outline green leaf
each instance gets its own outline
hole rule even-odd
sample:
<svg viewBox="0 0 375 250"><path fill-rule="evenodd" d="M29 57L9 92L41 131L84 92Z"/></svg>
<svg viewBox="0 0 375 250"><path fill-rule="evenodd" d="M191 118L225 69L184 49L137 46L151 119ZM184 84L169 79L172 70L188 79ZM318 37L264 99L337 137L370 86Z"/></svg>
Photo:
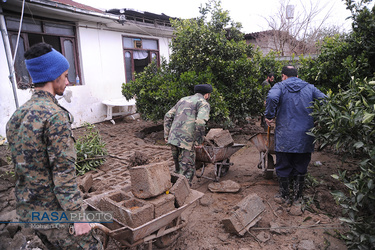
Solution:
<svg viewBox="0 0 375 250"><path fill-rule="evenodd" d="M353 145L355 148L360 148L364 146L364 143L362 142L358 142Z"/></svg>
<svg viewBox="0 0 375 250"><path fill-rule="evenodd" d="M364 114L362 123L370 123L375 116L375 115L374 113L370 113L366 112Z"/></svg>

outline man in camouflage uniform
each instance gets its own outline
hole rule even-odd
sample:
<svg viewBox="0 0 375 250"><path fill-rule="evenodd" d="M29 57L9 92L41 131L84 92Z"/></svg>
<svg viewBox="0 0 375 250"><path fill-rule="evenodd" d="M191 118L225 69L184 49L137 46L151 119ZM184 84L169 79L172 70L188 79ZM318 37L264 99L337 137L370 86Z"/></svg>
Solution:
<svg viewBox="0 0 375 250"><path fill-rule="evenodd" d="M62 96L68 82L68 73L69 63L62 54L52 48L49 44L40 43L35 45L25 52L26 65L35 86L31 99L17 109L8 122L6 129L13 162L15 166L16 183L15 194L17 202L16 207L20 221L30 222L31 212L36 211L82 211L82 199L77 185L75 164L76 156L71 128L73 118L67 110L59 105L55 95ZM74 223L75 236L69 233L69 226L64 223L56 224L35 224L23 223L27 227L34 227L45 245L50 249L102 249L102 245L91 233L90 223Z"/></svg>
<svg viewBox="0 0 375 250"><path fill-rule="evenodd" d="M195 172L195 146L200 146L203 144L205 132L205 125L209 118L210 106L207 101L210 97L212 90L212 86L208 84L203 84L199 85L196 85L194 89L195 95L185 97L179 100L175 106L167 112L164 118L164 137L167 143L171 145L173 158L175 163L175 172L184 175L189 181L190 185L191 185Z"/></svg>

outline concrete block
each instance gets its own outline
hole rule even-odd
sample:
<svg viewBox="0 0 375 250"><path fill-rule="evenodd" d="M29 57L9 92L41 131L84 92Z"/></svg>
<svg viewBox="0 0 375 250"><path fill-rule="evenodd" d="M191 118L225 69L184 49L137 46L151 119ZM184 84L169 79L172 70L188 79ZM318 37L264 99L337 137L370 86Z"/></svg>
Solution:
<svg viewBox="0 0 375 250"><path fill-rule="evenodd" d="M129 169L131 182L132 192L134 196L138 198L145 199L158 196L168 190L172 187L171 179L171 175L169 169L168 162L158 162L146 165L134 167Z"/></svg>
<svg viewBox="0 0 375 250"><path fill-rule="evenodd" d="M210 129L208 133L207 133L205 138L207 139L205 140L213 141L216 135L217 137L221 132L222 134L223 129L221 128L213 128L211 129Z"/></svg>
<svg viewBox="0 0 375 250"><path fill-rule="evenodd" d="M156 197L146 200L147 202L151 203L154 207L154 217L156 218L161 216L162 215L174 210L175 208L175 199L174 195L170 194L163 194Z"/></svg>
<svg viewBox="0 0 375 250"><path fill-rule="evenodd" d="M124 201L129 200L133 198L133 196L129 194L127 194L124 192L119 191L108 194L108 196L104 196L99 202L97 206L102 211L109 211L113 212L113 216L116 220L125 225L127 225L127 220L126 216L127 212L121 207L121 205Z"/></svg>
<svg viewBox="0 0 375 250"><path fill-rule="evenodd" d="M93 184L93 178L92 174L87 173L80 182L79 187L83 193L87 193L92 186Z"/></svg>
<svg viewBox="0 0 375 250"><path fill-rule="evenodd" d="M101 199L98 204L98 208L102 211L113 211L113 217L122 224L134 228L144 224L154 219L154 206L146 201L134 198L131 193L126 193L121 191L117 191L109 194Z"/></svg>
<svg viewBox="0 0 375 250"><path fill-rule="evenodd" d="M152 204L146 202L146 201L134 198L126 201L122 204L127 223L129 227L135 228L144 224L154 219L154 208Z"/></svg>
<svg viewBox="0 0 375 250"><path fill-rule="evenodd" d="M229 131L227 130L223 130L222 132L214 137L214 141L217 146L222 147L226 147L234 144L234 142Z"/></svg>
<svg viewBox="0 0 375 250"><path fill-rule="evenodd" d="M171 173L171 181L173 184L172 188L168 191L174 195L176 203L175 205L177 208L183 206L187 197L190 195L191 191L190 186L186 177L182 175L175 173Z"/></svg>
<svg viewBox="0 0 375 250"><path fill-rule="evenodd" d="M230 130L225 130L218 128L220 129L212 129L207 133L206 138L210 143L215 145L219 147L226 147L234 144L234 142L229 131Z"/></svg>
<svg viewBox="0 0 375 250"><path fill-rule="evenodd" d="M235 211L232 211L230 217L223 219L222 222L227 231L231 233L235 233L239 235L244 235L247 230L257 222L261 218L256 218L264 211L265 207L262 200L258 195L254 194L250 194L238 203L233 209Z"/></svg>

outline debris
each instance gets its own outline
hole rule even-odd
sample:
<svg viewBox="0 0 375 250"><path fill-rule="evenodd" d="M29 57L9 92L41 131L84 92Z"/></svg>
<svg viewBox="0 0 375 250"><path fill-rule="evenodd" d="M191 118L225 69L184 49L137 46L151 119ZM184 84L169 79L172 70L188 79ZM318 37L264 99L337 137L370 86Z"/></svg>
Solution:
<svg viewBox="0 0 375 250"><path fill-rule="evenodd" d="M149 161L148 157L144 153L137 151L135 151L133 155L129 158L129 166L131 167L144 165L148 163Z"/></svg>
<svg viewBox="0 0 375 250"><path fill-rule="evenodd" d="M92 174L86 174L82 180L80 182L79 187L83 193L87 193L90 189L91 188L93 183L93 179Z"/></svg>
<svg viewBox="0 0 375 250"><path fill-rule="evenodd" d="M190 194L191 193L190 186L186 177L182 175L175 173L171 173L171 181L173 185L169 191L169 193L173 194L175 196L176 206L176 207L180 207L184 205L186 199Z"/></svg>
<svg viewBox="0 0 375 250"><path fill-rule="evenodd" d="M313 241L311 240L301 240L298 245L298 249L305 250L311 250L316 249L316 247Z"/></svg>
<svg viewBox="0 0 375 250"><path fill-rule="evenodd" d="M205 140L208 141L208 144L215 145L219 147L225 147L230 146L234 144L234 142L229 131L230 130L224 130L220 128L215 128L217 129L211 129L207 134Z"/></svg>
<svg viewBox="0 0 375 250"><path fill-rule="evenodd" d="M131 187L133 195L138 198L145 199L157 196L167 191L172 187L171 176L169 168L168 162L164 161L141 166L134 167L129 169L131 182Z"/></svg>
<svg viewBox="0 0 375 250"><path fill-rule="evenodd" d="M213 199L210 195L206 195L206 194L200 199L199 203L201 203L199 204L205 207L209 207L214 201Z"/></svg>
<svg viewBox="0 0 375 250"><path fill-rule="evenodd" d="M271 235L265 232L263 232L259 233L256 237L259 241L263 242L263 243L268 241L268 239L269 241L271 237L269 236Z"/></svg>
<svg viewBox="0 0 375 250"><path fill-rule="evenodd" d="M239 191L241 187L241 185L231 180L224 180L226 181L217 182L213 182L208 185L208 189L212 192L223 193L235 193Z"/></svg>
<svg viewBox="0 0 375 250"><path fill-rule="evenodd" d="M314 161L314 166L318 167L323 165L322 164L320 161L316 161L315 163Z"/></svg>
<svg viewBox="0 0 375 250"><path fill-rule="evenodd" d="M231 216L222 220L222 222L227 230L232 233L236 233L242 236L248 231L250 227L254 226L260 219L259 215L266 209L261 199L258 195L254 194L250 194L242 200L234 207L234 211L230 212Z"/></svg>

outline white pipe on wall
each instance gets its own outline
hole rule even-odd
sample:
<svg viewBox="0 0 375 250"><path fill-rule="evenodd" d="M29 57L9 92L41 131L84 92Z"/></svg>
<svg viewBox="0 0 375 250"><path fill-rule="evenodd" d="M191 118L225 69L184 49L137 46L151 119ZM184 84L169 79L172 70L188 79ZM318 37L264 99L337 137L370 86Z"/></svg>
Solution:
<svg viewBox="0 0 375 250"><path fill-rule="evenodd" d="M4 43L5 51L7 59L8 66L10 75L9 76L12 86L14 97L16 108L20 107L19 106L17 94L17 90L16 85L14 71L15 73L13 62L10 44L6 27L4 15L0 14L0 25L3 43ZM0 5L0 13L2 13L2 9Z"/></svg>

